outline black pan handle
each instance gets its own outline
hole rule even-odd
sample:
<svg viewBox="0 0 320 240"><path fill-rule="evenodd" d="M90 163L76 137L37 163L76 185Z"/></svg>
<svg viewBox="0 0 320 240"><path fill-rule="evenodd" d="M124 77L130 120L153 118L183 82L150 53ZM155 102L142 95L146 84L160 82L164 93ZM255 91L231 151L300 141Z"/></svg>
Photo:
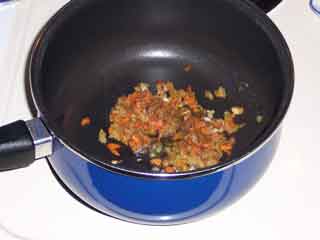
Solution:
<svg viewBox="0 0 320 240"><path fill-rule="evenodd" d="M4 126L0 127L0 171L5 171L17 169L27 167L37 159L42 158L46 156L51 155L52 151L52 137L47 130L40 119L35 119L26 122L21 120L12 123Z"/></svg>
<svg viewBox="0 0 320 240"><path fill-rule="evenodd" d="M267 13L274 8L281 2L283 1L281 0L248 0L254 3L264 11Z"/></svg>

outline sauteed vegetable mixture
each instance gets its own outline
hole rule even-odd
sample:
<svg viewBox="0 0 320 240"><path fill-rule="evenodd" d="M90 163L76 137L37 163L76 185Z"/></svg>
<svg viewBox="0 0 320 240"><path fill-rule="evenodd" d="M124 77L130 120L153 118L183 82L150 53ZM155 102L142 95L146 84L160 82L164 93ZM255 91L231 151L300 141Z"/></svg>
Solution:
<svg viewBox="0 0 320 240"><path fill-rule="evenodd" d="M153 171L159 171L169 173L194 170L212 166L218 164L224 155L230 155L236 140L233 135L245 124L236 124L235 117L244 113L244 108L240 106L234 106L229 111L225 111L223 118L215 118L215 110L203 108L197 100L195 93L189 85L186 89L176 89L172 82L168 81L157 81L156 86L156 93L152 93L147 83L141 83L136 86L131 94L119 98L116 104L112 109L109 116L110 121L110 125L108 129L108 141L112 139L116 140L130 147L133 152L140 154L148 154L150 158L150 162ZM107 143L106 134L101 130L99 134L99 141L105 145L115 156L119 156L120 145L113 143ZM226 90L221 86L210 94L207 89L203 95L212 101L215 97L220 98L227 98Z"/></svg>

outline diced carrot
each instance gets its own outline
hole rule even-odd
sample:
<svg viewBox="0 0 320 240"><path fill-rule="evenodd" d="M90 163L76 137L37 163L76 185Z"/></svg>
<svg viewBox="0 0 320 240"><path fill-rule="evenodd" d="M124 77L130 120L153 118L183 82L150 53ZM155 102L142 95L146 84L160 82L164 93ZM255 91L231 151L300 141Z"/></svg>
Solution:
<svg viewBox="0 0 320 240"><path fill-rule="evenodd" d="M153 159L150 160L151 165L158 166L156 167L161 167L162 161L161 159L157 158Z"/></svg>
<svg viewBox="0 0 320 240"><path fill-rule="evenodd" d="M220 149L221 147L221 150L229 155L231 154L232 147L233 147L232 143L228 142L221 144Z"/></svg>
<svg viewBox="0 0 320 240"><path fill-rule="evenodd" d="M140 140L139 139L136 135L133 135L132 138L132 140L136 142Z"/></svg>
<svg viewBox="0 0 320 240"><path fill-rule="evenodd" d="M192 65L190 64L188 64L184 66L184 71L186 72L190 72L192 69Z"/></svg>
<svg viewBox="0 0 320 240"><path fill-rule="evenodd" d="M174 173L176 170L174 167L170 166L166 167L165 166L164 171L167 173Z"/></svg>
<svg viewBox="0 0 320 240"><path fill-rule="evenodd" d="M151 121L151 125L153 125L157 130L161 129L163 125L163 121L159 120L153 120L155 121Z"/></svg>
<svg viewBox="0 0 320 240"><path fill-rule="evenodd" d="M130 119L129 117L124 117L120 119L119 123L122 125L128 123Z"/></svg>
<svg viewBox="0 0 320 240"><path fill-rule="evenodd" d="M86 116L87 117L82 118L80 123L82 127L83 127L87 126L91 124L91 120L90 117Z"/></svg>
<svg viewBox="0 0 320 240"><path fill-rule="evenodd" d="M205 143L200 146L204 148L209 148L210 146L210 144L206 143Z"/></svg>
<svg viewBox="0 0 320 240"><path fill-rule="evenodd" d="M106 145L107 147L110 151L110 152L116 156L120 156L119 149L120 151L120 145L118 144L113 143L109 143Z"/></svg>
<svg viewBox="0 0 320 240"><path fill-rule="evenodd" d="M201 152L200 148L196 146L192 146L192 147L191 151L193 155L197 155L201 153Z"/></svg>
<svg viewBox="0 0 320 240"><path fill-rule="evenodd" d="M208 128L206 127L202 127L201 129L201 133L205 134L206 135L210 134L210 132Z"/></svg>
<svg viewBox="0 0 320 240"><path fill-rule="evenodd" d="M140 148L142 147L143 143L142 144L142 139L137 136L133 135L129 141L129 146L135 151L136 151Z"/></svg>
<svg viewBox="0 0 320 240"><path fill-rule="evenodd" d="M195 128L198 129L204 128L206 125L203 121L195 121Z"/></svg>
<svg viewBox="0 0 320 240"><path fill-rule="evenodd" d="M136 145L140 145L141 143L141 142L140 138L134 135L133 135L131 139L132 139L132 140Z"/></svg>

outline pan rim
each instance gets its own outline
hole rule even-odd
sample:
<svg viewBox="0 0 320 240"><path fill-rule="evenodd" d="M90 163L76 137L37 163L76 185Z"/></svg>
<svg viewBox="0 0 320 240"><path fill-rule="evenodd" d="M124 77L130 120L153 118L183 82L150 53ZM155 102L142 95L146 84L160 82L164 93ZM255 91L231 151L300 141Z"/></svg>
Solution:
<svg viewBox="0 0 320 240"><path fill-rule="evenodd" d="M103 163L83 152L71 143L56 129L60 129L46 117L46 108L43 103L36 79L34 75L35 62L39 59L40 52L45 42L45 36L63 13L64 14L66 9L72 6L78 0L72 0L67 3L51 17L38 34L31 48L28 60L26 66L26 77L29 82L32 99L39 116L55 138L68 149L84 160L89 162L108 171L125 175L137 177L168 180L172 179L183 179L203 176L226 170L244 161L252 156L268 143L278 131L287 113L293 96L294 86L294 67L291 53L285 39L279 30L269 17L259 8L253 3L248 0L237 1L229 0L224 0L235 7L254 20L269 38L274 48L278 50L278 57L281 63L288 70L284 74L287 79L286 89L279 105L279 109L272 122L267 128L265 132L259 136L255 143L250 147L246 153L225 163L215 165L211 167L188 172L174 173L169 174L165 173L161 173L141 172L118 167L107 163Z"/></svg>

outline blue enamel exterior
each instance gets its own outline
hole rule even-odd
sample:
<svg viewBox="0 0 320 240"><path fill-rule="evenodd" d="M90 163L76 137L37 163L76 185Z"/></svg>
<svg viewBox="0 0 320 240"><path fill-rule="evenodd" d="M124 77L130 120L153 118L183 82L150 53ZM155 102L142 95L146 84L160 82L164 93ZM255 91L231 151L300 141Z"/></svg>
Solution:
<svg viewBox="0 0 320 240"><path fill-rule="evenodd" d="M49 161L57 175L72 192L82 200L96 209L108 215L124 220L137 223L157 225L169 225L189 222L208 215L212 214L233 203L248 191L260 178L266 170L273 157L279 141L280 131L278 131L263 147L243 161L224 170L207 175L186 179L164 180L145 178L139 178L132 176L123 175L106 170L83 159L62 145L60 142L56 141L54 145L54 152Z"/></svg>

